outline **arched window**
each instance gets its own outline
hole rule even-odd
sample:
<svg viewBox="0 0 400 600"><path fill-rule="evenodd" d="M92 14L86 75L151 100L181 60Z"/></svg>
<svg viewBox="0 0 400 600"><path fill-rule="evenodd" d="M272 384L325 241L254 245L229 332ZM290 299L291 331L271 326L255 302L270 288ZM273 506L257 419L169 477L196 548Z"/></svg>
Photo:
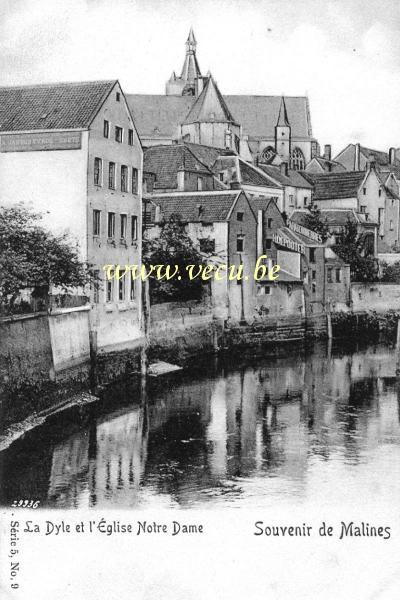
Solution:
<svg viewBox="0 0 400 600"><path fill-rule="evenodd" d="M273 158L276 154L275 150L272 146L268 146L263 150L260 157L260 161L265 163L269 163Z"/></svg>
<svg viewBox="0 0 400 600"><path fill-rule="evenodd" d="M305 168L305 160L303 152L297 147L295 147L292 152L291 154L290 161L290 165L291 169L296 170L304 170Z"/></svg>

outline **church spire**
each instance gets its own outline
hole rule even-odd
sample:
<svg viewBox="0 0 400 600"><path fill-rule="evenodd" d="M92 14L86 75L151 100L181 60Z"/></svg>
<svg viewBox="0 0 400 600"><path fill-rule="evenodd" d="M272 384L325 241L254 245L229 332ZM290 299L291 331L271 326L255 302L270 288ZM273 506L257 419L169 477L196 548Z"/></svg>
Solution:
<svg viewBox="0 0 400 600"><path fill-rule="evenodd" d="M183 92L183 95L195 95L195 80L202 77L196 55L196 48L197 44L192 27L191 27L186 43L186 54L184 63L181 74L181 78L185 85Z"/></svg>
<svg viewBox="0 0 400 600"><path fill-rule="evenodd" d="M289 127L290 126L287 114L286 105L285 100L283 95L282 94L281 100L278 118L277 125L279 127L281 126L285 127Z"/></svg>
<svg viewBox="0 0 400 600"><path fill-rule="evenodd" d="M193 29L191 26L189 33L186 43L187 49L188 51L192 51L195 52L196 50L197 43L196 39L194 35Z"/></svg>
<svg viewBox="0 0 400 600"><path fill-rule="evenodd" d="M276 126L275 127L275 150L282 161L289 162L291 155L291 129L287 113L285 100L283 95L282 95L280 104L278 117Z"/></svg>

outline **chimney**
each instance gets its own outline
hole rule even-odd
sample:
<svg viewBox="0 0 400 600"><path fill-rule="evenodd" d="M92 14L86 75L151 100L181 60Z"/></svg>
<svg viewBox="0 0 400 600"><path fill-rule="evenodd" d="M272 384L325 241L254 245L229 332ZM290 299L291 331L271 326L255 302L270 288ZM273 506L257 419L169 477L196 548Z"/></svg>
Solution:
<svg viewBox="0 0 400 600"><path fill-rule="evenodd" d="M329 161L331 161L331 146L330 144L326 144L324 147L324 153L323 158Z"/></svg>
<svg viewBox="0 0 400 600"><path fill-rule="evenodd" d="M182 169L181 169L177 171L177 187L178 191L184 191L185 189L185 171Z"/></svg>
<svg viewBox="0 0 400 600"><path fill-rule="evenodd" d="M282 175L287 176L288 176L288 163L284 161L280 164L280 171Z"/></svg>
<svg viewBox="0 0 400 600"><path fill-rule="evenodd" d="M389 165L393 166L395 164L396 154L395 147L394 149L393 147L389 149Z"/></svg>
<svg viewBox="0 0 400 600"><path fill-rule="evenodd" d="M234 190L238 190L241 189L240 182L238 181L231 181L230 184L230 189Z"/></svg>
<svg viewBox="0 0 400 600"><path fill-rule="evenodd" d="M355 145L355 152L354 167L354 171L360 171L360 144L358 143L356 144Z"/></svg>

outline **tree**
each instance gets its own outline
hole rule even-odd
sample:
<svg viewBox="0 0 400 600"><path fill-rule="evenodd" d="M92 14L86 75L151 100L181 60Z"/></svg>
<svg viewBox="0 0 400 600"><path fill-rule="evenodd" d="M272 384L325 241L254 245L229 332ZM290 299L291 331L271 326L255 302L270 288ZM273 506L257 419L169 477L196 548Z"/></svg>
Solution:
<svg viewBox="0 0 400 600"><path fill-rule="evenodd" d="M159 235L154 239L145 238L143 242L143 255L142 260L148 270L151 265L170 265L172 273L177 265L180 280L177 276L169 280L163 279L158 279L156 275L149 276L151 302L158 303L177 300L182 301L202 298L205 282L199 277L190 280L186 267L191 264L196 266L195 273L200 266L205 267L203 255L196 249L186 231L185 225L180 219L178 215L172 215L170 219L162 224Z"/></svg>
<svg viewBox="0 0 400 600"><path fill-rule="evenodd" d="M310 208L308 213L305 214L304 219L304 226L312 231L320 234L324 242L329 234L329 229L325 219L322 216L321 212L318 207L313 204Z"/></svg>
<svg viewBox="0 0 400 600"><path fill-rule="evenodd" d="M372 256L363 256L364 246L364 239L358 234L357 225L351 221L347 220L339 243L332 247L334 251L343 261L350 265L350 275L352 281L376 281L378 278L378 267L377 262Z"/></svg>
<svg viewBox="0 0 400 600"><path fill-rule="evenodd" d="M20 205L9 207L0 207L0 304L3 311L8 312L13 312L15 302L23 288L32 287L46 294L52 284L64 289L71 287L83 286L89 282L91 275L89 267L79 260L77 249L73 247L67 234L56 236L39 225L42 215Z"/></svg>
<svg viewBox="0 0 400 600"><path fill-rule="evenodd" d="M396 283L400 283L400 261L397 261L391 264L383 262L381 265L381 275L380 280L384 282Z"/></svg>

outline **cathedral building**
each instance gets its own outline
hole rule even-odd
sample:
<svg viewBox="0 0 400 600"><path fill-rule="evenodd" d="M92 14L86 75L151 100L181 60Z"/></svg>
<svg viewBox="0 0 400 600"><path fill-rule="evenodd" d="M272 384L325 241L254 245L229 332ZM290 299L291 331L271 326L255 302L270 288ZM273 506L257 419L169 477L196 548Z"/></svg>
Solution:
<svg viewBox="0 0 400 600"><path fill-rule="evenodd" d="M303 170L313 157L319 155L319 146L312 133L309 103L307 96L222 95L215 80L210 73L202 75L197 57L197 43L192 28L186 42L186 54L180 76L173 72L166 84L165 95L128 94L127 99L137 125L143 146L147 147L162 144L171 144L183 141L236 151L245 160L256 163L279 164L283 161L288 163L292 169Z"/></svg>

